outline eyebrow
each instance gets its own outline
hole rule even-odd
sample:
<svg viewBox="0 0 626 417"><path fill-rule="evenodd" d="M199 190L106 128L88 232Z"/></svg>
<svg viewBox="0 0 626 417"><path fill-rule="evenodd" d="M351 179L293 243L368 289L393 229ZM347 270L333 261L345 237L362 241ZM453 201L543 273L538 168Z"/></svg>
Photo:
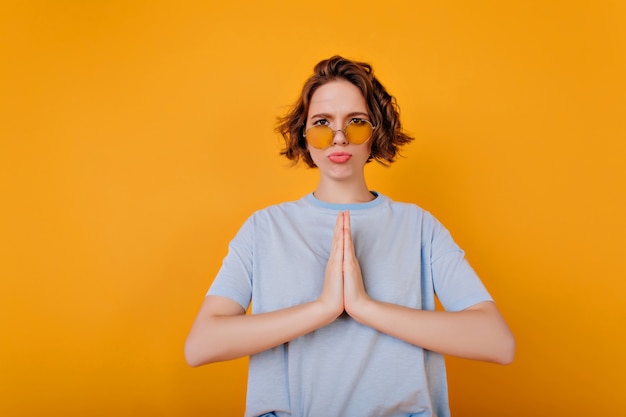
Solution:
<svg viewBox="0 0 626 417"><path fill-rule="evenodd" d="M315 114L310 117L313 118L325 118L332 119L333 117L334 116L328 113L318 113L320 114ZM364 116L368 118L369 120L369 116L367 113L361 112L352 112L345 115L348 117L360 116Z"/></svg>

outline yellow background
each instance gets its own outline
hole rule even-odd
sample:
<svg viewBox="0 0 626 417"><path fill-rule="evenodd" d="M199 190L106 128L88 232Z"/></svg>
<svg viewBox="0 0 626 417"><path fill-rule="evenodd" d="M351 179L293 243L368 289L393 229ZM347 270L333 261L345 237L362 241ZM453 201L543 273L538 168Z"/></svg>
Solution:
<svg viewBox="0 0 626 417"><path fill-rule="evenodd" d="M625 377L626 209L626 5L620 1L449 1L271 2L5 1L0 2L0 286L0 416L238 416L244 411L246 359L195 369L185 366L182 348L187 331L236 230L253 210L308 194L316 184L316 171L292 167L277 155L281 144L273 130L275 118L293 102L315 63L336 53L372 63L378 76L400 104L405 128L417 138L393 167L367 166L369 186L396 199L417 203L434 213L452 232L491 291L518 339L516 362L507 367L449 358L451 407L455 417L489 416L626 415Z"/></svg>

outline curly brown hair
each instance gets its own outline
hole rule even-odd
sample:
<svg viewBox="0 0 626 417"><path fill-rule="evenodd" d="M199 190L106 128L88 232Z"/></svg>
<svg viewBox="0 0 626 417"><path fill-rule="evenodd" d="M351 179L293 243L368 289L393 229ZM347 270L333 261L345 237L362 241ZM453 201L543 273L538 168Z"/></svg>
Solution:
<svg viewBox="0 0 626 417"><path fill-rule="evenodd" d="M399 115L399 108L394 97L390 95L374 75L370 64L351 60L338 56L334 56L319 62L314 68L314 73L305 83L298 99L291 109L285 116L278 119L276 131L281 134L285 141L285 148L279 153L285 156L295 164L301 159L310 167L316 167L308 151L304 134L311 97L317 89L328 82L340 79L345 80L355 85L362 93L367 104L370 120L375 127L371 140L371 155L367 162L375 160L383 165L388 165L394 161L399 152L400 147L411 142L414 138L407 135L402 128Z"/></svg>

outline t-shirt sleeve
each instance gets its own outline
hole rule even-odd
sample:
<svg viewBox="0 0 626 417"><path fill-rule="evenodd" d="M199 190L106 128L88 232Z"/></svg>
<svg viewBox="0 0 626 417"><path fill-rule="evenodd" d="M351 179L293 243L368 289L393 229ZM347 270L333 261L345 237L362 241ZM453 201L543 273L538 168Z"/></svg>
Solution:
<svg viewBox="0 0 626 417"><path fill-rule="evenodd" d="M228 252L222 263L221 267L206 295L214 295L226 297L238 303L247 311L250 302L252 293L252 285L254 238L254 218L250 217L242 226L229 244Z"/></svg>
<svg viewBox="0 0 626 417"><path fill-rule="evenodd" d="M449 311L459 311L483 301L494 301L487 290L465 257L464 251L455 243L447 229L435 219L433 219L431 250L431 267L434 290L443 307Z"/></svg>

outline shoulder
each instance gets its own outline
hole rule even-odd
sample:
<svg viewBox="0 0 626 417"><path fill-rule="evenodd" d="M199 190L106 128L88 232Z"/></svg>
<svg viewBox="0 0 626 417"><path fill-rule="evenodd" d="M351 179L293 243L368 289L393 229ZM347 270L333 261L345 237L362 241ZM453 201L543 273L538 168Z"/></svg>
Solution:
<svg viewBox="0 0 626 417"><path fill-rule="evenodd" d="M397 230L405 230L413 232L419 231L423 245L436 240L438 236L447 235L448 231L438 219L429 211L417 204L410 202L398 202L387 198L387 203L391 220L389 220L390 224Z"/></svg>
<svg viewBox="0 0 626 417"><path fill-rule="evenodd" d="M402 216L408 216L416 218L425 223L430 224L437 222L437 219L427 210L423 208L419 205L411 202L407 202L395 201L388 197L380 195L385 199L387 204L394 215L401 217Z"/></svg>
<svg viewBox="0 0 626 417"><path fill-rule="evenodd" d="M272 224L283 221L287 219L293 219L305 215L307 204L303 202L303 199L293 201L289 201L270 205L255 211L246 219L245 226L248 227L256 228L263 225Z"/></svg>
<svg viewBox="0 0 626 417"><path fill-rule="evenodd" d="M299 211L306 206L301 198L300 200L290 201L273 204L257 210L253 212L250 218L256 218L271 217L287 213Z"/></svg>

